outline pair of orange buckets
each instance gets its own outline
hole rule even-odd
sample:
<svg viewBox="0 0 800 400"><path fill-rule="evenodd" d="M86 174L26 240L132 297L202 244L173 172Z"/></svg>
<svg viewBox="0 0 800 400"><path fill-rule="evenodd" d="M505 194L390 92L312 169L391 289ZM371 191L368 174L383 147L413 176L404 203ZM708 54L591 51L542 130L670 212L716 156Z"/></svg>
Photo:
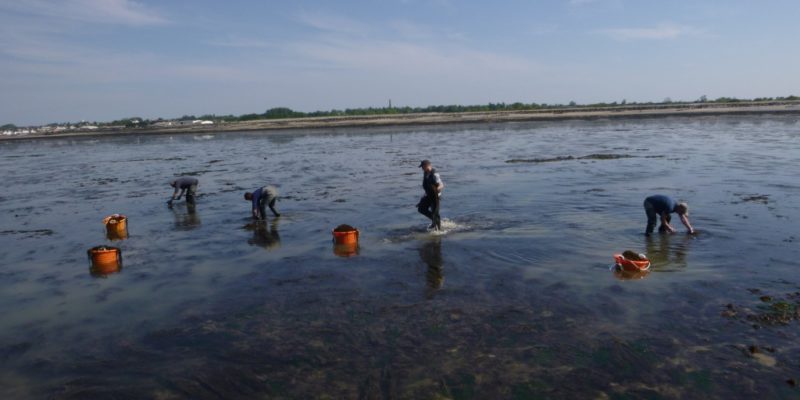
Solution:
<svg viewBox="0 0 800 400"><path fill-rule="evenodd" d="M91 262L90 273L94 276L104 276L121 271L122 261L121 250L117 247L100 245L92 248L86 252ZM127 223L127 216L120 214L113 214L102 219L106 229L106 235L109 240L122 240L128 238Z"/></svg>
<svg viewBox="0 0 800 400"><path fill-rule="evenodd" d="M117 214L113 214L102 219L106 228L107 238L111 240L120 240L128 238L127 222L127 218L125 215Z"/></svg>
<svg viewBox="0 0 800 400"><path fill-rule="evenodd" d="M88 250L87 254L91 262L91 271L92 275L103 276L120 271L122 262L121 250L119 248L111 246L97 246Z"/></svg>
<svg viewBox="0 0 800 400"><path fill-rule="evenodd" d="M358 244L359 236L359 230L349 225L344 224L338 226L332 231L334 246L334 254L343 257L350 257L358 254L359 248Z"/></svg>

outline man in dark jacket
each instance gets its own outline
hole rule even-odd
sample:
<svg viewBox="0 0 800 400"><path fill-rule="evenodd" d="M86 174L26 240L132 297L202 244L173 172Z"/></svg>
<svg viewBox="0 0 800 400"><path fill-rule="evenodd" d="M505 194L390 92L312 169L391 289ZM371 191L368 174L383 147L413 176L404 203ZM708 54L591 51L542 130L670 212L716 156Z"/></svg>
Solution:
<svg viewBox="0 0 800 400"><path fill-rule="evenodd" d="M425 194L420 200L417 206L419 212L429 218L432 222L428 229L441 230L441 219L439 214L440 206L440 199L441 193L444 187L444 184L440 176L433 167L429 160L422 160L419 167L423 169L423 187Z"/></svg>
<svg viewBox="0 0 800 400"><path fill-rule="evenodd" d="M170 185L175 189L171 198L167 203L171 206L174 200L179 200L186 192L186 202L193 204L195 201L195 196L198 184L198 180L196 178L183 176L170 182Z"/></svg>

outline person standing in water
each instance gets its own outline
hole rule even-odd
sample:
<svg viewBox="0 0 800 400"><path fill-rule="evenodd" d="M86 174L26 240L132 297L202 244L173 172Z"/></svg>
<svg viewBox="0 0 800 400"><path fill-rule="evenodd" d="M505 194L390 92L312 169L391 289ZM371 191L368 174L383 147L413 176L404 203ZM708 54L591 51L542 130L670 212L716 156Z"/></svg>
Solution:
<svg viewBox="0 0 800 400"><path fill-rule="evenodd" d="M279 217L281 214L276 211L275 206L278 195L277 189L273 185L269 185L257 189L252 192L246 192L244 195L245 200L252 201L252 215L254 219L261 220L266 220L266 205L270 208L275 217Z"/></svg>
<svg viewBox="0 0 800 400"><path fill-rule="evenodd" d="M171 198L167 203L171 207L174 200L180 200L184 193L186 194L186 202L194 205L198 181L196 178L183 176L170 182L170 185L175 189Z"/></svg>
<svg viewBox="0 0 800 400"><path fill-rule="evenodd" d="M444 184L439 174L432 166L430 160L422 160L419 167L423 169L423 187L425 194L417 204L418 212L426 216L432 221L429 229L441 230L440 205L440 198Z"/></svg>
<svg viewBox="0 0 800 400"><path fill-rule="evenodd" d="M673 199L664 195L654 195L646 198L643 205L647 216L647 225L645 234L649 236L653 231L657 223L657 218L660 218L661 222L659 229L659 233L675 233L676 229L670 223L671 219L670 214L674 212L678 215L682 223L688 229L688 233L692 234L696 232L691 225L688 218L688 205L684 202L677 202Z"/></svg>

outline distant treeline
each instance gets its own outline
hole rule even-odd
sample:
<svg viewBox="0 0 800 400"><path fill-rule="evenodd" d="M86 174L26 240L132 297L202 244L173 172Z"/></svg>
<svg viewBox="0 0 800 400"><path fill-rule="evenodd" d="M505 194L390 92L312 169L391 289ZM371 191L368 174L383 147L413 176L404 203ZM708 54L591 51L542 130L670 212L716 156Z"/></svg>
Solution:
<svg viewBox="0 0 800 400"><path fill-rule="evenodd" d="M794 95L786 97L743 99L727 97L710 100L703 96L693 102L673 102L669 97L660 102L650 102L642 103L622 101L609 103L579 104L572 102L568 104L526 103L519 102L511 103L491 103L483 105L438 105L423 107L386 107L350 108L341 110L335 109L328 111L301 112L284 107L271 108L261 114L253 113L238 116L230 115L203 115L199 116L185 115L179 119L184 120L209 120L217 122L237 122L268 119L275 119L319 117L364 116L405 114L422 113L451 113L505 111L521 111L555 109L572 108L596 108L622 106L650 106L699 103L727 103L800 100L800 97Z"/></svg>
<svg viewBox="0 0 800 400"><path fill-rule="evenodd" d="M627 106L665 106L681 104L694 104L703 103L716 104L800 100L798 96L791 95L786 97L766 97L750 99L741 99L729 97L721 97L713 100L707 99L705 95L694 101L673 101L669 98L665 98L662 102L628 102L624 100L618 102L586 104L578 104L573 101L568 104L526 103L519 102L511 103L491 103L483 105L439 105L423 107L380 107L337 109L326 111L303 112L284 107L271 108L260 114L252 113L237 116L233 115L220 115L208 114L199 116L187 115L170 120L160 118L152 120L135 117L122 119L109 122L90 123L102 127L147 127L164 121L183 121L206 120L217 123L224 122L238 122L269 119L277 119L319 117L365 116L423 113L452 113L475 112L510 111L525 111L572 108L578 109L585 108L597 108ZM12 124L3 125L3 129L13 129L17 127ZM57 124L78 126L89 123L84 122L79 124Z"/></svg>

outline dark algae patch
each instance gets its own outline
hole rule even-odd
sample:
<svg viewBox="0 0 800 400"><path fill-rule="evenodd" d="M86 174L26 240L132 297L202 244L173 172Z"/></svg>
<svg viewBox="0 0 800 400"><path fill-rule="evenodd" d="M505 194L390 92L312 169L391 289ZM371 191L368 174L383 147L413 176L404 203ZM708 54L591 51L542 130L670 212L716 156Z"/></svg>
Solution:
<svg viewBox="0 0 800 400"><path fill-rule="evenodd" d="M0 235L13 235L18 236L22 238L32 238L45 237L53 235L54 231L47 229L39 229L35 230L10 230L0 231Z"/></svg>
<svg viewBox="0 0 800 400"><path fill-rule="evenodd" d="M577 157L573 156L561 156L549 158L519 159L511 159L506 161L506 163L543 163L576 160L609 160L629 158L635 158L636 156L625 154L591 154Z"/></svg>
<svg viewBox="0 0 800 400"><path fill-rule="evenodd" d="M752 203L765 204L769 204L769 195L759 194L746 195L736 194L740 197L740 201L733 204L740 203Z"/></svg>
<svg viewBox="0 0 800 400"><path fill-rule="evenodd" d="M755 294L758 295L758 302L751 308L730 304L726 305L721 315L727 318L743 320L753 323L753 327L782 326L788 325L800 319L800 292L789 293L782 296L761 295L761 290L755 290Z"/></svg>

